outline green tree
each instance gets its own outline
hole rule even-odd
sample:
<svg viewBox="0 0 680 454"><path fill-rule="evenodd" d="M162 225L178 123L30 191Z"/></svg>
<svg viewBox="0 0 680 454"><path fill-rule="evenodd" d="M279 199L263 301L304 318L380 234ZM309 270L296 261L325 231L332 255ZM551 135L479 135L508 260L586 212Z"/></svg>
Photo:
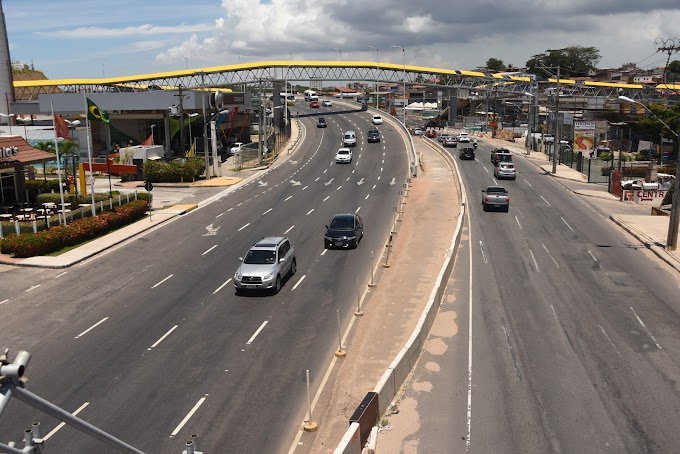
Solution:
<svg viewBox="0 0 680 454"><path fill-rule="evenodd" d="M526 63L529 72L545 77L546 73L541 67L552 68L547 70L554 74L554 68L559 66L561 70L561 76L567 77L580 76L586 76L590 70L595 69L597 63L601 57L599 49L593 47L571 46L561 49L550 49L543 53L532 56Z"/></svg>
<svg viewBox="0 0 680 454"><path fill-rule="evenodd" d="M680 60L673 60L667 67L667 72L672 76L667 78L670 80L676 80L676 81L680 79Z"/></svg>
<svg viewBox="0 0 680 454"><path fill-rule="evenodd" d="M505 66L502 60L495 58L489 58L486 63L486 67L490 70L495 71L501 71L505 70Z"/></svg>
<svg viewBox="0 0 680 454"><path fill-rule="evenodd" d="M680 134L680 103L676 103L671 107L667 107L660 104L653 103L648 106L651 111L674 131ZM659 137L660 133L667 137L675 137L665 127L665 126L654 117L646 113L637 119L636 125L638 130L647 132L654 137Z"/></svg>

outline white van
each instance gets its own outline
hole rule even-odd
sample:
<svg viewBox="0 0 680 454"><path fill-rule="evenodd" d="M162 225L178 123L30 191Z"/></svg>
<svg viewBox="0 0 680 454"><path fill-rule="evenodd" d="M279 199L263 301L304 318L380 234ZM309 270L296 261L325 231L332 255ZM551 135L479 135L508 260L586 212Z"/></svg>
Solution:
<svg viewBox="0 0 680 454"><path fill-rule="evenodd" d="M304 97L305 101L309 102L314 101L318 101L318 96L316 92L313 90L309 89L304 91Z"/></svg>

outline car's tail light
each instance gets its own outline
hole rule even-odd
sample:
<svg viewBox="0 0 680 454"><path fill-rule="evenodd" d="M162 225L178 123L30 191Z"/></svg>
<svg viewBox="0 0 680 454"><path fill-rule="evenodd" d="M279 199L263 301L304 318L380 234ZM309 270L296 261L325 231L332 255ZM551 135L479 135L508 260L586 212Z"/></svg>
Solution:
<svg viewBox="0 0 680 454"><path fill-rule="evenodd" d="M488 202L489 198L488 196L489 195L485 196L485 202Z"/></svg>

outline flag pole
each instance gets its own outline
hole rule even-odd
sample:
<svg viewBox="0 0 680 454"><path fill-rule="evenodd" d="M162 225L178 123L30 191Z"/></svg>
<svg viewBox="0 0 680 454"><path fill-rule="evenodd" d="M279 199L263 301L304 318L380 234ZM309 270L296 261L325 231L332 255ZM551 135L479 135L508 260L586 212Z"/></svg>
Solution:
<svg viewBox="0 0 680 454"><path fill-rule="evenodd" d="M61 221L61 216L63 213L63 224L67 226L65 211L65 205L61 173L61 169L60 158L58 149L57 130L57 123L54 111L53 105L53 101L50 101L52 118L54 127L54 143L57 161L58 180L59 184L59 188L61 203L61 210L58 211L59 220Z"/></svg>
<svg viewBox="0 0 680 454"><path fill-rule="evenodd" d="M94 191L94 178L92 156L92 141L89 118L89 110L87 106L87 97L85 93L83 93L83 96L86 107L86 120L87 142L88 155L90 175L91 194L92 204L92 213L93 217L96 216L96 205Z"/></svg>

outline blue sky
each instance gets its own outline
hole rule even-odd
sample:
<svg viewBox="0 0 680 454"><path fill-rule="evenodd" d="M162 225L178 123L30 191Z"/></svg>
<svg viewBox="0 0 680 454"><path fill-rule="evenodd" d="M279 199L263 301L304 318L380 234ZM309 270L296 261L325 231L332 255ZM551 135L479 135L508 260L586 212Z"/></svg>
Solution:
<svg viewBox="0 0 680 454"><path fill-rule="evenodd" d="M675 0L569 0L515 0L505 3L492 0L465 2L461 0L373 0L369 2L358 0L164 0L117 0L113 2L73 0L66 2L43 0L3 0L12 61L34 65L51 79L112 77L181 69L269 60L376 60L401 64L403 52L394 45L406 48L406 59L409 64L455 69L475 69L492 57L520 67L533 55L554 49L575 45L598 47L602 56L598 67L615 67L631 62L646 68L665 64L667 55L655 51L655 38L680 40L680 4ZM677 52L672 59L680 58Z"/></svg>

